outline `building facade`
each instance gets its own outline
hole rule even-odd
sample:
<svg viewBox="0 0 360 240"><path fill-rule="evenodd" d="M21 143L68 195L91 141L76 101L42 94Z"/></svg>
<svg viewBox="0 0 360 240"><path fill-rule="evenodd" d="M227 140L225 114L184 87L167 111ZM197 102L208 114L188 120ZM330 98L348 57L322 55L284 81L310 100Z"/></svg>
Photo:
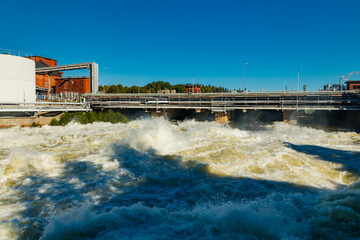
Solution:
<svg viewBox="0 0 360 240"><path fill-rule="evenodd" d="M89 77L84 76L75 78L71 77L63 78L63 73L58 71L54 71L56 72L44 73L36 74L36 89L37 93L45 94L46 95L51 93L53 94L68 93L72 93L81 94L90 93L90 81ZM27 58L34 60L36 68L46 67L57 66L57 60L39 56L31 56Z"/></svg>
<svg viewBox="0 0 360 240"><path fill-rule="evenodd" d="M41 92L45 94L51 93L55 93L56 81L58 79L62 78L63 73L56 71L58 72L44 73L36 74L36 90L37 92ZM39 56L28 56L30 57L26 57L35 61L35 67L38 68L44 67L57 66L57 60Z"/></svg>
<svg viewBox="0 0 360 240"><path fill-rule="evenodd" d="M85 76L81 76L83 77L79 77L73 78L74 77L61 78L56 80L55 92L58 93L70 92L74 92L82 94L89 93L90 91L90 79Z"/></svg>
<svg viewBox="0 0 360 240"><path fill-rule="evenodd" d="M15 56L7 54L0 54L0 102L13 103L18 103L35 102L35 62L19 56Z"/></svg>
<svg viewBox="0 0 360 240"><path fill-rule="evenodd" d="M188 93L199 93L201 92L201 88L200 85L189 85L191 84L185 86L185 92Z"/></svg>
<svg viewBox="0 0 360 240"><path fill-rule="evenodd" d="M355 90L360 91L360 80L355 80L357 81L350 80L352 81L348 81L346 82L347 90Z"/></svg>

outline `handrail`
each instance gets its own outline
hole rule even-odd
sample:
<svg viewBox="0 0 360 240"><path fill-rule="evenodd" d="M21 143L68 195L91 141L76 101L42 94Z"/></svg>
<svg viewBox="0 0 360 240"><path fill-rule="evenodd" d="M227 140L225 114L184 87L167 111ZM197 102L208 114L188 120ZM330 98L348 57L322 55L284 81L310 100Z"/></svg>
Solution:
<svg viewBox="0 0 360 240"><path fill-rule="evenodd" d="M32 55L26 52L16 50L8 49L0 49L0 54L6 54L15 56L26 57L32 56Z"/></svg>
<svg viewBox="0 0 360 240"><path fill-rule="evenodd" d="M357 94L360 92L356 90L346 90L342 91L281 91L259 92L227 92L205 93L196 93L192 94L184 93L171 93L167 94L157 93L98 93L96 94L92 93L88 93L83 96L90 98L93 97L152 97L156 96L161 97L166 97L187 96L191 97L210 96L249 96L247 97L254 96L258 97L263 96L288 96L307 95L305 96L317 95L315 96L321 95L330 96L328 95L353 94Z"/></svg>
<svg viewBox="0 0 360 240"><path fill-rule="evenodd" d="M64 102L0 102L0 105L77 105L79 106L87 104L85 103Z"/></svg>
<svg viewBox="0 0 360 240"><path fill-rule="evenodd" d="M54 58L43 54L37 55L32 54L27 52L17 50L9 49L4 49L0 48L0 54L5 54L14 56L27 57L37 56L41 56L45 58L54 59Z"/></svg>

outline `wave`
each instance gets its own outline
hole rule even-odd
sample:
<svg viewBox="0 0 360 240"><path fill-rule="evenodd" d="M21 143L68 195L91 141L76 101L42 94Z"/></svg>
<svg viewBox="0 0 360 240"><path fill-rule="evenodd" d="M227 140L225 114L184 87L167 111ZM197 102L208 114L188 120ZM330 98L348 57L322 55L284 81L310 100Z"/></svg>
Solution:
<svg viewBox="0 0 360 240"><path fill-rule="evenodd" d="M63 127L22 128L0 129L0 182L1 186L0 217L0 233L4 239L75 239L120 239L274 239L335 239L340 237L355 238L359 231L359 170L360 154L358 150L359 134L351 132L330 132L280 123L265 126L257 131L242 130L213 122L200 122L190 121L171 123L162 118L137 120L126 124L97 123L85 125L73 123Z"/></svg>

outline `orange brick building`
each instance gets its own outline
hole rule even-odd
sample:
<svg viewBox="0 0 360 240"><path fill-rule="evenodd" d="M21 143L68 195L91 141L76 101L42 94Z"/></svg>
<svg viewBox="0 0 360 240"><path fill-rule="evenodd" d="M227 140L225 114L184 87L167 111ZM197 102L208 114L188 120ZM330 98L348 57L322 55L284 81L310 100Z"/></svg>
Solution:
<svg viewBox="0 0 360 240"><path fill-rule="evenodd" d="M196 93L200 93L201 91L200 85L189 85L191 84L185 86L185 92L188 93L194 93L192 92Z"/></svg>
<svg viewBox="0 0 360 240"><path fill-rule="evenodd" d="M56 88L55 86L56 93L67 92L75 92L83 94L91 92L90 91L90 80L88 77L84 76L83 77L79 77L73 78L72 77L57 79L56 82Z"/></svg>
<svg viewBox="0 0 360 240"><path fill-rule="evenodd" d="M55 93L56 80L62 78L63 73L61 72L52 72L52 73L45 74L47 73L36 74L36 88L40 91L46 93L50 92ZM44 57L36 56L31 56L27 58L34 60L36 68L53 66L57 66L57 60L52 59Z"/></svg>
<svg viewBox="0 0 360 240"><path fill-rule="evenodd" d="M53 93L73 92L83 94L90 92L90 79L84 76L82 77L71 78L73 77L63 78L63 72L56 71L56 72L36 74L36 86L37 92L43 92L44 94ZM31 56L27 58L34 60L36 68L53 66L57 66L57 60L39 56Z"/></svg>
<svg viewBox="0 0 360 240"><path fill-rule="evenodd" d="M346 82L347 88L347 90L356 90L360 91L360 81L348 81Z"/></svg>

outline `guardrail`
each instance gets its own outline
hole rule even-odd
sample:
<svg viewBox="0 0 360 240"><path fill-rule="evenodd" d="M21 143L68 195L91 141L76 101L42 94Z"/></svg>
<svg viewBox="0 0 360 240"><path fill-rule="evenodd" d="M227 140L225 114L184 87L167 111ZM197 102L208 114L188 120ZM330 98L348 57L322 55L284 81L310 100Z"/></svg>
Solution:
<svg viewBox="0 0 360 240"><path fill-rule="evenodd" d="M90 94L86 96L93 109L116 108L133 108L154 109L206 109L210 110L219 109L227 110L244 109L257 109L280 110L292 109L301 110L311 109L318 110L360 110L360 92L354 91L346 91L328 92L321 91L317 92L259 92L227 93L179 94Z"/></svg>
<svg viewBox="0 0 360 240"><path fill-rule="evenodd" d="M34 54L29 53L22 51L10 49L4 49L0 48L0 54L6 54L14 56L27 57L35 56ZM53 57L45 55L46 54L39 54L41 55L37 55L37 56L41 56L46 58L53 59Z"/></svg>
<svg viewBox="0 0 360 240"><path fill-rule="evenodd" d="M7 54L15 56L27 57L32 56L31 54L21 51L8 49L0 49L0 54Z"/></svg>
<svg viewBox="0 0 360 240"><path fill-rule="evenodd" d="M171 97L178 96L230 96L228 95L235 96L242 96L255 95L259 96L286 95L335 95L339 94L360 93L359 91L354 90L350 91L346 90L340 91L291 91L280 91L258 92L252 92L248 91L242 92L225 92L203 93L164 93L99 93L95 94L91 93L84 95L88 98L107 97L119 97L123 96L128 97L134 97L147 96L151 97L158 96L167 97L167 96Z"/></svg>
<svg viewBox="0 0 360 240"><path fill-rule="evenodd" d="M28 103L20 102L0 102L0 112L57 112L80 111L91 111L90 104L88 103L80 103L58 102L26 102Z"/></svg>

